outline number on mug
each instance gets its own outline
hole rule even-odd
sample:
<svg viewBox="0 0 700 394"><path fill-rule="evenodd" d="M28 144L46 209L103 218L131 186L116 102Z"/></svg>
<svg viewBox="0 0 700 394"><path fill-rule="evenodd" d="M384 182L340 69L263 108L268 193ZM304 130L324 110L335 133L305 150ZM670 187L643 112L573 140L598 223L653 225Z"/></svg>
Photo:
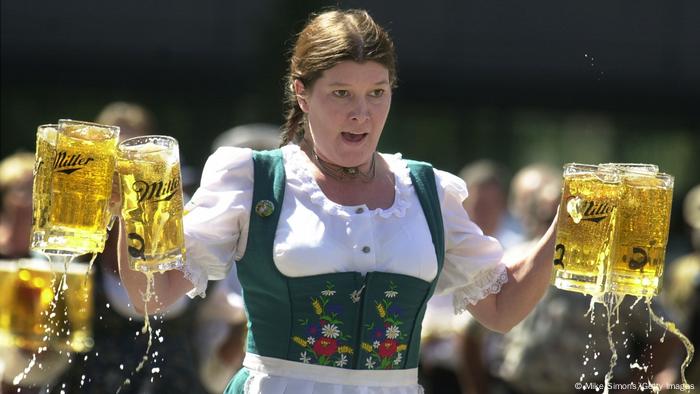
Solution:
<svg viewBox="0 0 700 394"><path fill-rule="evenodd" d="M648 256L647 252L644 248L640 247L633 247L632 251L633 253L629 258L625 255L622 260L627 262L630 269L634 270L641 269L647 264L648 260Z"/></svg>
<svg viewBox="0 0 700 394"><path fill-rule="evenodd" d="M554 265L559 265L563 268L565 268L563 260L564 258L565 250L565 246L562 244L557 244L555 248L555 258L553 261ZM559 253L559 255L557 258L557 253Z"/></svg>

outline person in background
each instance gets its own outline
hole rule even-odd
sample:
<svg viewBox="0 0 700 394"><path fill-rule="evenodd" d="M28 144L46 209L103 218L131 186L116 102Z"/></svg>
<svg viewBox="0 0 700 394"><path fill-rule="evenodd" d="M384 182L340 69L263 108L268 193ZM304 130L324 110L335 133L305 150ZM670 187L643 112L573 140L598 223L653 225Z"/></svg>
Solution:
<svg viewBox="0 0 700 394"><path fill-rule="evenodd" d="M18 152L3 159L0 164L0 260L13 260L21 258L31 258L30 241L32 221L32 191L33 171L35 159L34 154L23 152ZM53 351L39 352L19 348L6 343L0 343L0 394L5 392L38 393L45 386L51 386L55 380L69 365L66 356ZM31 363L34 358L34 365L22 379L16 382L15 377L19 376ZM33 258L44 258L38 256Z"/></svg>
<svg viewBox="0 0 700 394"><path fill-rule="evenodd" d="M550 165L542 163L534 163L521 168L511 180L510 191L508 198L508 209L513 218L518 221L523 235L520 246L526 245L546 232L547 228L542 228L545 222L554 217L560 201L561 191L561 171Z"/></svg>
<svg viewBox="0 0 700 394"><path fill-rule="evenodd" d="M94 304L93 333L95 346L85 357L78 357L67 372L59 379L53 393L69 392L92 393L118 392L125 394L175 393L206 393L196 372L198 361L192 336L195 329L195 317L199 302L186 299L181 300L151 319L151 323L154 333L153 344L148 355L148 361L140 371L135 371L145 355L149 335L141 332L144 322L144 315L135 311L119 278L116 248L120 223L115 223L109 234L104 252L97 256L92 300ZM126 102L116 102L107 105L96 118L96 123L120 126L120 140L157 133L155 118L148 109L138 104Z"/></svg>
<svg viewBox="0 0 700 394"><path fill-rule="evenodd" d="M271 150L279 146L281 142L280 135L280 127L269 123L251 123L236 126L223 132L215 138L212 144L212 154L220 147L234 147L249 148L255 150Z"/></svg>
<svg viewBox="0 0 700 394"><path fill-rule="evenodd" d="M236 270L231 270L225 280L216 282L197 314L196 342L200 361L200 375L203 384L211 394L223 392L230 380L241 367L245 353L246 318L244 310L241 286L238 280ZM279 146L280 142L279 134L280 130L279 126L263 123L254 123L236 126L222 133L213 140L212 153L222 147L235 147L259 150L272 150Z"/></svg>
<svg viewBox="0 0 700 394"><path fill-rule="evenodd" d="M483 231L485 235L491 236L499 240L502 246L506 249L522 240L521 231L518 224L509 213L507 209L507 172L505 167L491 160L479 160L465 166L459 173L460 178L465 182L469 190L469 198L465 200L464 206L469 216Z"/></svg>
<svg viewBox="0 0 700 394"><path fill-rule="evenodd" d="M665 274L665 285L661 294L669 308L678 316L679 327L686 335L690 341L697 349L700 342L700 185L695 185L685 196L683 206L683 216L686 223L689 227L691 244L693 249L690 253L678 258L669 264L670 269ZM695 391L700 383L700 363L697 351L686 372L687 382L695 384ZM678 364L684 359L685 354L682 350L676 358Z"/></svg>
<svg viewBox="0 0 700 394"><path fill-rule="evenodd" d="M7 259L29 257L30 253L30 240L32 221L32 187L34 160L34 154L22 152L6 157L0 164L0 195L2 207L0 214L0 258Z"/></svg>
<svg viewBox="0 0 700 394"><path fill-rule="evenodd" d="M101 124L119 126L120 128L120 134L119 139L123 141L130 138L144 135L147 133L153 133L158 127L154 116L148 109L139 104L121 101L117 101L108 104L101 110L96 119L96 122Z"/></svg>

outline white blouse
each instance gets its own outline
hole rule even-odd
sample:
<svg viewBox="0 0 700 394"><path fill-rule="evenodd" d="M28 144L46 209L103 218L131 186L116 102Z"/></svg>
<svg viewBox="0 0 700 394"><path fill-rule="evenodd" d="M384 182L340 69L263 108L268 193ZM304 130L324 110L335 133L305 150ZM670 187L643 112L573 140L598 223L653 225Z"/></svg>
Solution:
<svg viewBox="0 0 700 394"><path fill-rule="evenodd" d="M429 229L411 181L407 162L398 154L381 154L395 177L394 202L389 209L368 209L367 205L343 206L328 199L313 177L304 154L297 145L288 145L282 148L286 179L284 197L272 252L275 265L285 276L296 277L348 271L362 272L379 271L408 275L431 282L437 274L437 260ZM246 247L253 192L253 150L223 146L210 156L204 168L200 187L186 206L184 221L187 256L187 264L182 270L194 286L189 297L204 296L208 280L224 279L235 262L243 257ZM484 235L480 228L470 220L462 205L467 195L466 184L459 178L444 171L434 170L445 233L445 259L442 273L438 279L435 294L452 294L455 313L464 311L468 304L475 304L490 294L497 293L507 280L506 266L501 263L503 252L498 240ZM308 261L324 262L308 265Z"/></svg>

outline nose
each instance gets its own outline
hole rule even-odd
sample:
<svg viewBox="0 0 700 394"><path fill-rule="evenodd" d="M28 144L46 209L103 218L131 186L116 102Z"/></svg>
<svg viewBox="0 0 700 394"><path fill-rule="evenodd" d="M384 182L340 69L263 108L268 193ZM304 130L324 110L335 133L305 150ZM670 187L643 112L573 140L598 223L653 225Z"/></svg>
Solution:
<svg viewBox="0 0 700 394"><path fill-rule="evenodd" d="M350 114L350 118L354 121L359 122L357 123L362 123L370 119L370 113L369 106L365 98L360 97L355 99L353 105L352 110Z"/></svg>

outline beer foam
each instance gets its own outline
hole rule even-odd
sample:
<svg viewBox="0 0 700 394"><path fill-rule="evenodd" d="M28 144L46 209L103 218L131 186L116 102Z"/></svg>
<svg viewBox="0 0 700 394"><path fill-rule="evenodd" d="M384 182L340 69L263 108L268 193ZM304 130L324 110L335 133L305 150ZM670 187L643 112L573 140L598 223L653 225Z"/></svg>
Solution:
<svg viewBox="0 0 700 394"><path fill-rule="evenodd" d="M152 142L147 142L146 144L130 146L121 144L120 149L129 159L136 160L142 160L169 164L177 162L179 159L177 152L177 150L173 151L168 147Z"/></svg>
<svg viewBox="0 0 700 394"><path fill-rule="evenodd" d="M76 124L78 125L62 125L61 131L68 137L84 139L85 140L98 141L112 138L114 135L113 131L106 127L100 127L88 125Z"/></svg>
<svg viewBox="0 0 700 394"><path fill-rule="evenodd" d="M131 152L145 155L166 150L169 149L165 146L152 142L148 142L144 144L131 146L127 145L122 145L121 149Z"/></svg>
<svg viewBox="0 0 700 394"><path fill-rule="evenodd" d="M37 133L38 138L42 140L46 140L49 144L54 145L56 139L57 129L53 127L39 127Z"/></svg>

